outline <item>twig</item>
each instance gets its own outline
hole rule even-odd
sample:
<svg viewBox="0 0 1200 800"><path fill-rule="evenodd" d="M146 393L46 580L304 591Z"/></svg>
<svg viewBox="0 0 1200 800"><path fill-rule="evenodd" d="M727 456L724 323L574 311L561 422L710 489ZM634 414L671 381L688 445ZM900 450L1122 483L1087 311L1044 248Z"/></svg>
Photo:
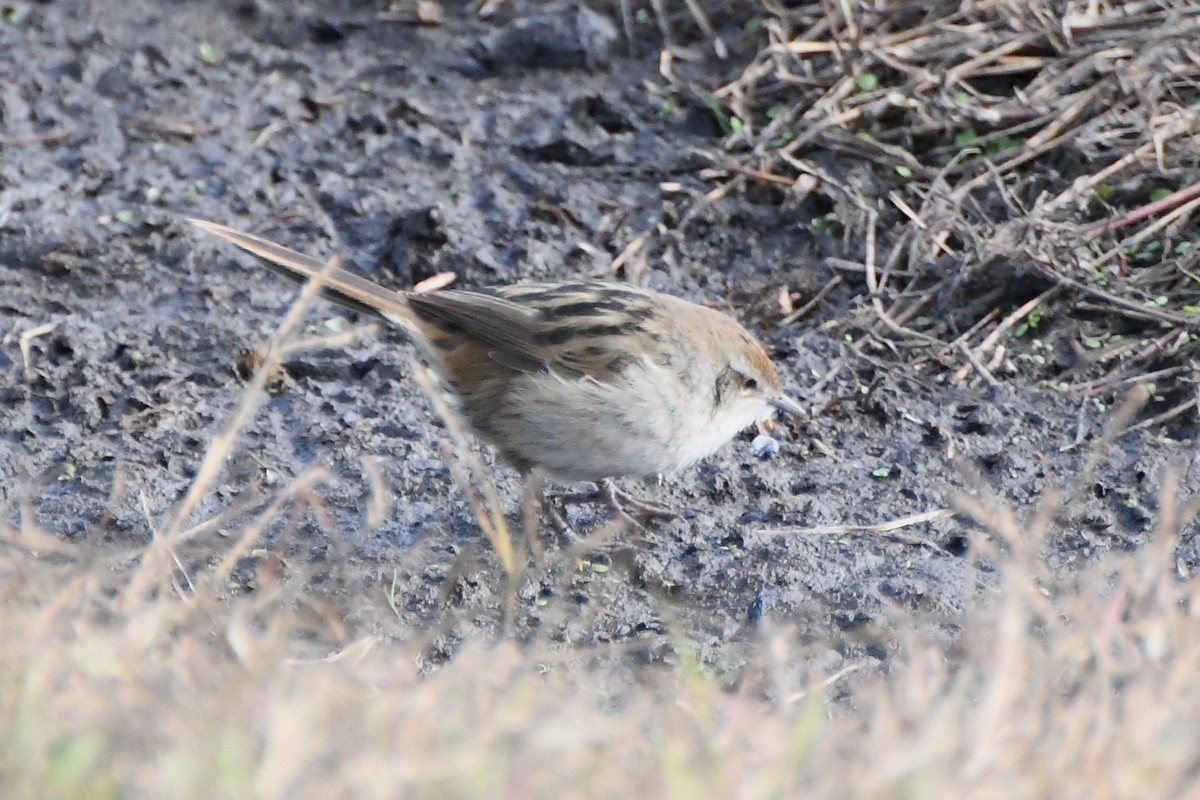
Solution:
<svg viewBox="0 0 1200 800"><path fill-rule="evenodd" d="M1175 138L1193 129L1200 115L1200 109L1189 108L1181 113L1159 130L1153 140L1145 143L1108 166L1085 179L1077 181L1068 189L1041 206L1036 210L1043 215L1047 215L1063 206L1068 204L1102 184L1114 175L1154 154L1161 145L1162 141Z"/></svg>
<svg viewBox="0 0 1200 800"><path fill-rule="evenodd" d="M18 339L18 345L22 356L24 377L28 381L33 379L31 343L34 339L48 334L54 331L60 322L55 321L41 324L22 332Z"/></svg>
<svg viewBox="0 0 1200 800"><path fill-rule="evenodd" d="M1174 209L1168 214L1156 221L1103 254L1093 263L1093 268L1106 264L1118 254L1137 246L1180 218L1184 217L1200 206L1200 191L1189 201Z"/></svg>
<svg viewBox="0 0 1200 800"><path fill-rule="evenodd" d="M892 318L883 306L881 292L881 285L876 267L876 235L877 217L872 210L868 215L864 263L866 270L866 278L872 306L880 320L893 332L905 338L920 338L933 340L925 335L902 326Z"/></svg>
<svg viewBox="0 0 1200 800"><path fill-rule="evenodd" d="M785 535L808 536L886 534L898 541L943 551L942 547L925 539L897 534L898 530L907 527L937 521L955 516L958 512L948 508L942 508L899 517L885 522L867 525L852 525L844 524L836 525L774 529L758 529L753 533L764 536L781 536Z"/></svg>
<svg viewBox="0 0 1200 800"><path fill-rule="evenodd" d="M629 242L618 256L612 260L608 266L604 269L602 274L613 275L624 266L638 253L643 249L656 229L653 225L636 236Z"/></svg>
<svg viewBox="0 0 1200 800"><path fill-rule="evenodd" d="M840 275L834 275L818 292L812 299L779 321L776 327L784 328L803 318L823 301L826 296L835 288L844 282Z"/></svg>
<svg viewBox="0 0 1200 800"><path fill-rule="evenodd" d="M1052 122L1028 140L1018 154L995 167L995 174L1003 176L1013 169L1044 154L1060 144L1066 128L1080 117L1083 111L1100 91L1101 86L1097 85L1091 90L1083 94L1076 102L1066 109ZM958 201L987 181L990 176L989 172L984 172L956 188L952 194L953 200Z"/></svg>
<svg viewBox="0 0 1200 800"><path fill-rule="evenodd" d="M959 342L959 349L963 356L967 359L968 363L983 379L988 384L990 388L996 391L1000 390L1000 385L985 365L980 361L976 355L964 342ZM960 379L966 375L955 375Z"/></svg>
<svg viewBox="0 0 1200 800"><path fill-rule="evenodd" d="M1058 287L1052 287L1023 304L1003 319L996 327L974 350L974 357L977 361L1001 339L1007 332L1036 308L1051 297L1058 289ZM966 376L966 367L961 367L956 374L956 379L961 380Z"/></svg>
<svg viewBox="0 0 1200 800"><path fill-rule="evenodd" d="M1130 316L1163 322L1191 330L1200 324L1200 320L1165 310L1155 306L1147 306L1062 274L1045 265L1035 263L1035 266L1043 276L1059 284L1103 300L1115 310Z"/></svg>
<svg viewBox="0 0 1200 800"><path fill-rule="evenodd" d="M1186 202L1200 196L1200 183L1196 183L1160 199L1143 205L1126 213L1115 219L1105 220L1095 224L1085 230L1082 235L1088 239L1093 239L1103 233L1113 231L1154 215L1161 211Z"/></svg>
<svg viewBox="0 0 1200 800"><path fill-rule="evenodd" d="M977 333L993 321L1000 313L999 308L992 308L969 328L962 333L936 354L937 357L942 357L948 354L950 350L956 347L961 343L967 342Z"/></svg>
<svg viewBox="0 0 1200 800"><path fill-rule="evenodd" d="M1187 366L1175 366L1158 370L1142 373L1136 375L1118 378L1115 371L1097 379L1088 382L1073 384L1074 389L1088 394L1114 389L1131 383L1142 382L1153 382L1161 379L1192 372L1191 368Z"/></svg>
<svg viewBox="0 0 1200 800"><path fill-rule="evenodd" d="M1197 398L1193 398L1178 405L1171 409L1132 425L1122 431L1122 435L1156 426L1182 414L1191 409L1197 407L1198 403Z"/></svg>

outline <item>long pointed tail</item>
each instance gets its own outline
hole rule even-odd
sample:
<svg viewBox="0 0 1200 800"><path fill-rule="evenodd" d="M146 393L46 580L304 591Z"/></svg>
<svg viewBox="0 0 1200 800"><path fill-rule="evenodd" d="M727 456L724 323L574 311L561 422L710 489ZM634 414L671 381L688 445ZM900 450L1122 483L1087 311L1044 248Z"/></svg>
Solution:
<svg viewBox="0 0 1200 800"><path fill-rule="evenodd" d="M189 218L189 222L228 241L256 257L271 270L297 283L304 283L319 274L325 273L322 295L333 301L350 309L380 317L392 323L404 326L410 315L407 299L403 293L388 289L353 273L337 268L325 271L326 263L256 235L240 231L211 221Z"/></svg>

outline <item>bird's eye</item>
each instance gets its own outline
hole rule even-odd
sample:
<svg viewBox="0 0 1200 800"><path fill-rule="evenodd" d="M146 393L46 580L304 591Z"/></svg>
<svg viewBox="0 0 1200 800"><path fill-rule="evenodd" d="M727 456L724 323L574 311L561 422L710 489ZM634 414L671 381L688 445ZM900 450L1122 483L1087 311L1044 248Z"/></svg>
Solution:
<svg viewBox="0 0 1200 800"><path fill-rule="evenodd" d="M745 377L743 383L743 389L749 391L753 391L758 389L758 382L755 378L749 377Z"/></svg>

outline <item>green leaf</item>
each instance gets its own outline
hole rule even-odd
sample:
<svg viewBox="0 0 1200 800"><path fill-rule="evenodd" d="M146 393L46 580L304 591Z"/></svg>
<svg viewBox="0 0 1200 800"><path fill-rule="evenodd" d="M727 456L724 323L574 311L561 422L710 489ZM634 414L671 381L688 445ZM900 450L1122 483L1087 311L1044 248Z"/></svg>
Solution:
<svg viewBox="0 0 1200 800"><path fill-rule="evenodd" d="M972 144L979 138L976 132L971 128L967 128L957 133L954 140L956 145L961 146L966 146Z"/></svg>
<svg viewBox="0 0 1200 800"><path fill-rule="evenodd" d="M994 155L1004 151L1022 146L1027 141L1023 138L1004 135L989 142L985 148L985 152L989 155Z"/></svg>
<svg viewBox="0 0 1200 800"><path fill-rule="evenodd" d="M859 74L856 79L857 86L863 91L872 91L878 88L879 84L878 76L873 73L868 71Z"/></svg>
<svg viewBox="0 0 1200 800"><path fill-rule="evenodd" d="M718 100L710 93L696 86L690 86L691 90L694 96L702 102L713 114L723 132L728 133L734 132L729 116L721 106Z"/></svg>

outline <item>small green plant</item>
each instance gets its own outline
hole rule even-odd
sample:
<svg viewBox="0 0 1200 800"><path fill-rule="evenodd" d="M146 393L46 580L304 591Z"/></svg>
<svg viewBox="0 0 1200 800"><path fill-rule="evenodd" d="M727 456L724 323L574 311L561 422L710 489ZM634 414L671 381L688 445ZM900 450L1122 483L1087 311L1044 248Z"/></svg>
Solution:
<svg viewBox="0 0 1200 800"><path fill-rule="evenodd" d="M1152 240L1139 247L1131 247L1126 250L1126 253L1131 260L1140 263L1145 263L1160 260L1163 248L1163 242L1160 240Z"/></svg>
<svg viewBox="0 0 1200 800"><path fill-rule="evenodd" d="M743 123L738 117L728 114L713 94L693 85L691 88L693 95L703 103L712 113L716 119L721 130L726 134L735 133L742 129Z"/></svg>
<svg viewBox="0 0 1200 800"><path fill-rule="evenodd" d="M954 138L954 144L960 147L980 146L985 155L993 156L1010 149L1017 148L1025 144L1026 139L1005 134L991 138L982 137L972 128L968 127L958 132Z"/></svg>
<svg viewBox="0 0 1200 800"><path fill-rule="evenodd" d="M840 222L836 212L829 212L822 216L813 218L810 222L811 227L817 230L826 231L830 231L833 225Z"/></svg>
<svg viewBox="0 0 1200 800"><path fill-rule="evenodd" d="M979 137L973 128L968 127L956 134L954 138L954 143L961 147L969 146L977 141Z"/></svg>
<svg viewBox="0 0 1200 800"><path fill-rule="evenodd" d="M1004 135L988 142L983 151L988 155L995 155L1006 150L1022 147L1027 140L1023 138Z"/></svg>
<svg viewBox="0 0 1200 800"><path fill-rule="evenodd" d="M1030 331L1037 328L1044 317L1044 311L1039 307L1032 309L1023 322L1018 325L1015 330L1016 337L1023 337Z"/></svg>

